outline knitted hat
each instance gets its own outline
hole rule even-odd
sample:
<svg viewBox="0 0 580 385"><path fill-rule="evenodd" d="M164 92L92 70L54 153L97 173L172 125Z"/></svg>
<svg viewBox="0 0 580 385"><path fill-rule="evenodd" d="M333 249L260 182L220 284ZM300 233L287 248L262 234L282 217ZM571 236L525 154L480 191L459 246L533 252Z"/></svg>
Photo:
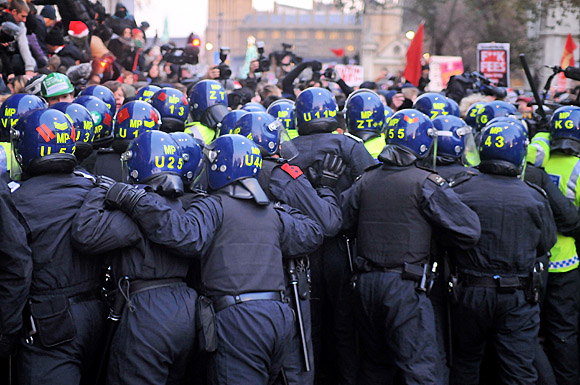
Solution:
<svg viewBox="0 0 580 385"><path fill-rule="evenodd" d="M59 28L53 28L47 35L45 41L47 45L60 46L64 45L64 38Z"/></svg>
<svg viewBox="0 0 580 385"><path fill-rule="evenodd" d="M42 17L47 18L52 20L56 20L56 13L55 8L51 5L45 5L40 13L40 14Z"/></svg>
<svg viewBox="0 0 580 385"><path fill-rule="evenodd" d="M81 21L71 21L69 24L69 29L68 34L72 37L82 38L83 37L88 36L89 32L87 25Z"/></svg>

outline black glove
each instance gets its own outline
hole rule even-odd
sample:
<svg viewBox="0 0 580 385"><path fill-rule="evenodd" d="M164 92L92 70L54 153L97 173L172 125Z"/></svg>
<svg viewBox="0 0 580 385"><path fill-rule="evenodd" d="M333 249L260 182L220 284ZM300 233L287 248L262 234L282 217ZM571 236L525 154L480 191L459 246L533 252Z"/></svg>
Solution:
<svg viewBox="0 0 580 385"><path fill-rule="evenodd" d="M98 187L102 188L107 191L115 184L117 183L115 180L109 177L102 175L96 177L95 186Z"/></svg>
<svg viewBox="0 0 580 385"><path fill-rule="evenodd" d="M346 167L343 162L342 158L337 155L326 154L322 162L317 170L310 166L307 170L308 177L314 187L327 187L332 188L336 187L339 178L345 170Z"/></svg>
<svg viewBox="0 0 580 385"><path fill-rule="evenodd" d="M0 358L5 358L11 355L15 355L17 343L18 338L18 334L4 335L0 334Z"/></svg>
<svg viewBox="0 0 580 385"><path fill-rule="evenodd" d="M313 72L317 72L321 71L322 67L322 66L321 62L315 60L307 63L310 68L311 66L311 68Z"/></svg>
<svg viewBox="0 0 580 385"><path fill-rule="evenodd" d="M130 185L122 183L114 183L109 189L105 197L105 202L109 207L123 211L126 213L131 214L141 198L143 198L146 194L145 190L138 189Z"/></svg>

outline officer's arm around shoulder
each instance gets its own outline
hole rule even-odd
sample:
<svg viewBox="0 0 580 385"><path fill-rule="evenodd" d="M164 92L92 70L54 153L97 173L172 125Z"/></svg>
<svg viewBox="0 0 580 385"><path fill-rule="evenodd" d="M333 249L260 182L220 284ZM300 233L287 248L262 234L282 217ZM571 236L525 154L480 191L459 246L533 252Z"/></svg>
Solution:
<svg viewBox="0 0 580 385"><path fill-rule="evenodd" d="M481 226L477 214L461 201L459 197L449 186L442 177L432 173L425 181L422 190L423 197L422 208L423 212L431 223L435 226L436 233L447 243L464 250L469 249L476 245L479 240L481 233Z"/></svg>
<svg viewBox="0 0 580 385"><path fill-rule="evenodd" d="M158 201L154 196L148 194L140 200L133 212L133 218L150 241L169 247L180 255L198 257L201 252L213 239L214 235L220 227L223 219L223 211L220 199L216 196L207 196L203 198L194 200L185 212L171 208Z"/></svg>
<svg viewBox="0 0 580 385"><path fill-rule="evenodd" d="M130 246L136 243L141 237L140 232L138 227L131 218L121 211L115 211L107 210L105 206L105 196L107 192L104 188L94 187L87 195L83 204L75 216L73 220L71 231L72 238L75 248L83 252L91 254L101 254L116 249Z"/></svg>
<svg viewBox="0 0 580 385"><path fill-rule="evenodd" d="M324 239L324 234L320 225L315 221L302 213L298 210L286 205L276 204L275 209L278 214L282 224L281 228L280 239L281 250L284 257L290 257L313 252L321 245Z"/></svg>

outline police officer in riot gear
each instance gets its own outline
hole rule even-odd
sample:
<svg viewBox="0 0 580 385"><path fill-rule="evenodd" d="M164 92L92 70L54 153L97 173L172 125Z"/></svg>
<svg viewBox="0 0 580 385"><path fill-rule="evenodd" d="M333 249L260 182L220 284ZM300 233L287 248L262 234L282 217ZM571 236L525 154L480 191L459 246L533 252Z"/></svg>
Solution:
<svg viewBox="0 0 580 385"><path fill-rule="evenodd" d="M288 154L286 146L292 146L292 143L283 142L285 131L280 121L266 113L256 112L244 115L235 125L235 132L252 139L260 149L263 159L262 167L258 179L263 190L272 202L281 202L298 209L319 223L323 230L325 237L334 237L341 228L341 214L334 193L327 185L314 189L301 169L277 154ZM285 264L286 278L286 293L298 315L300 311L302 325L298 325L293 337L289 355L284 364L286 384L314 384L314 360L311 337L311 324L309 296L309 283L310 277L309 262L307 257ZM295 273L299 292L299 310L294 297L291 275ZM327 180L329 185L333 181ZM336 181L339 175L332 180ZM308 365L304 364L307 358Z"/></svg>
<svg viewBox="0 0 580 385"><path fill-rule="evenodd" d="M326 378L329 382L354 383L357 370L357 360L352 309L353 295L349 286L351 271L344 237L340 236L325 239L324 246L311 256L312 286L312 294L311 298L313 338L317 380L322 381ZM328 154L340 156L345 166L345 171L338 178L335 190L337 195L351 186L355 179L368 167L376 163L364 146L362 140L350 134L340 135L331 133L338 127L337 116L338 108L333 96L328 90L320 88L307 88L297 98L295 104L295 115L296 125L299 135L292 140L298 151L298 155L292 162L308 174L313 186L318 186L321 174L318 170Z"/></svg>
<svg viewBox="0 0 580 385"><path fill-rule="evenodd" d="M445 116L452 115L453 107L450 103L448 98L444 95L432 92L428 92L421 95L414 101L413 108L425 114L431 119L433 119L438 116Z"/></svg>
<svg viewBox="0 0 580 385"><path fill-rule="evenodd" d="M170 226L164 227L161 211L171 209L175 210L183 216L180 223L194 223L188 231L189 243L188 256L197 256L221 223L221 208L212 203L196 207L199 211L185 214L177 197L183 194L184 188L181 174L185 161L178 145L168 133L152 130L141 134L133 140L123 155L128 181L143 186L139 188L104 181L88 195L81 211L75 219L74 237L78 245L87 253L101 253L120 248L120 257L111 260L113 281L119 285L115 301L123 304L118 328L111 342L111 354L108 366L107 383L152 384L179 383L184 380L186 370L195 352L196 324L195 320L197 293L185 285L184 280L191 260L171 254L166 248L151 242L139 229L136 223L126 224L128 217L120 211L113 212L105 210L106 205L123 210L133 217L149 223L162 223L158 233L173 239L174 235ZM128 202L123 200L128 191L134 194ZM202 239L197 245L193 241Z"/></svg>
<svg viewBox="0 0 580 385"><path fill-rule="evenodd" d="M8 173L11 163L10 158L11 154L10 135L11 128L15 125L20 117L27 112L36 109L47 108L47 103L37 96L25 94L15 94L8 97L2 104L0 108L0 172L6 182L10 182Z"/></svg>
<svg viewBox="0 0 580 385"><path fill-rule="evenodd" d="M192 236L191 228L196 222L184 221L184 215L178 211L146 206L149 202L133 188L117 187L107 201L131 214L151 241L170 247L177 253L189 255L201 245L206 246L201 261L201 282L205 299L201 302L203 325L213 325L212 315L215 311L215 330L204 329L204 349L214 352L210 357L209 384L268 384L278 375L292 334L292 314L288 306L282 302L284 287L282 256L295 256L310 252L321 244L323 237L322 230L317 223L293 209L271 204L255 178L259 171L262 160L259 149L248 139L239 135L227 135L217 139L207 149L209 186L213 193L199 202L195 201L189 211L199 212L199 204L221 202L223 209L223 223L209 244L206 236ZM145 209L156 210L165 220L147 218ZM213 214L216 221L222 218L221 212Z"/></svg>
<svg viewBox="0 0 580 385"><path fill-rule="evenodd" d="M225 90L221 84L214 80L202 80L194 85L189 93L189 97L191 106L190 111L190 121L186 126L185 132L189 133L196 138L201 139L206 143L213 141L218 136L218 124L228 112L228 107L227 96Z"/></svg>
<svg viewBox="0 0 580 385"><path fill-rule="evenodd" d="M479 215L483 234L476 246L470 250L450 250L457 272L453 296L455 303L452 309L454 344L451 384L478 384L480 366L486 344L493 344L500 363L499 376L502 383L536 384L537 376L533 363L535 359L539 326L539 277L542 268L536 258L546 255L556 240L556 229L548 201L540 188L525 183L518 178L524 169L527 143L527 136L520 125L497 121L484 128L480 146L481 162L478 175L468 174L455 180L452 185L463 201Z"/></svg>
<svg viewBox="0 0 580 385"><path fill-rule="evenodd" d="M132 101L121 106L115 118L113 140L110 147L102 148L97 151L94 165L92 169L86 168L95 175L104 175L119 182L123 181L122 169L120 159L122 154L127 148L132 139L145 132L151 130L158 130L161 123L161 119L157 110L148 103L141 101Z"/></svg>
<svg viewBox="0 0 580 385"><path fill-rule="evenodd" d="M543 305L543 329L545 336L545 349L554 371L558 384L571 384L577 382L580 370L578 351L578 320L580 304L580 283L578 279L579 263L575 239L558 232L558 240L552 249L549 264L549 273L545 299ZM566 106L558 109L554 112L550 121L551 140L550 145L550 156L545 166L545 170L564 196L576 206L580 206L580 188L578 184L578 165L580 161L580 138L578 134L580 126L580 107Z"/></svg>
<svg viewBox="0 0 580 385"><path fill-rule="evenodd" d="M72 218L76 215L88 193L93 188L93 181L73 172L76 165L74 128L64 113L54 109L39 109L22 116L12 131L14 159L11 169L12 176L23 180L20 186L13 194L13 199L20 214L30 243L34 268L31 272L27 309L25 313L25 334L20 341L18 360L18 384L43 384L80 383L81 378L93 378L97 353L99 349L103 323L106 313L99 296L100 259L87 256L74 250L71 235Z"/></svg>
<svg viewBox="0 0 580 385"><path fill-rule="evenodd" d="M363 140L365 146L371 155L376 159L385 146L385 140L381 134L385 127L385 109L378 95L370 90L362 89L350 94L345 104L345 114L347 129L349 133Z"/></svg>
<svg viewBox="0 0 580 385"><path fill-rule="evenodd" d="M139 100L147 102L149 102L151 98L155 93L161 89L160 87L151 84L140 88L137 92L135 96L135 100Z"/></svg>
<svg viewBox="0 0 580 385"><path fill-rule="evenodd" d="M476 243L480 235L479 221L476 214L463 204L442 178L429 170L418 167L417 162L428 155L436 133L429 118L418 110L408 109L397 112L390 120L386 133L387 145L379 157L382 163L368 169L353 186L342 194L343 228L355 230L358 236L358 251L356 262L357 329L360 334L363 356L358 382L368 384L386 383L398 371L405 384L438 384L435 333L432 307L425 294L429 285L429 263L432 234L436 232L440 240L466 251Z"/></svg>

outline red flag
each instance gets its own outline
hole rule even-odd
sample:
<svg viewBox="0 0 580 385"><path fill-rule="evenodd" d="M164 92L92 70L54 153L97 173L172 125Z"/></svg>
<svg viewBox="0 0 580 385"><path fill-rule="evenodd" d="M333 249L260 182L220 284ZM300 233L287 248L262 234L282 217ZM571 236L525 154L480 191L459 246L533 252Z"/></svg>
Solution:
<svg viewBox="0 0 580 385"><path fill-rule="evenodd" d="M572 34L569 34L566 42L563 54L561 59L560 66L563 69L567 68L567 67L575 65L574 56L574 51L577 47L572 38ZM558 80L557 87L558 91L565 91L567 87L568 82L563 73L558 74Z"/></svg>
<svg viewBox="0 0 580 385"><path fill-rule="evenodd" d="M410 45L409 46L406 54L407 64L403 74L406 80L416 86L418 86L421 75L421 60L423 51L424 23L421 23Z"/></svg>
<svg viewBox="0 0 580 385"><path fill-rule="evenodd" d="M338 57L343 57L345 52L344 49L340 48L341 49L331 49L332 52Z"/></svg>

